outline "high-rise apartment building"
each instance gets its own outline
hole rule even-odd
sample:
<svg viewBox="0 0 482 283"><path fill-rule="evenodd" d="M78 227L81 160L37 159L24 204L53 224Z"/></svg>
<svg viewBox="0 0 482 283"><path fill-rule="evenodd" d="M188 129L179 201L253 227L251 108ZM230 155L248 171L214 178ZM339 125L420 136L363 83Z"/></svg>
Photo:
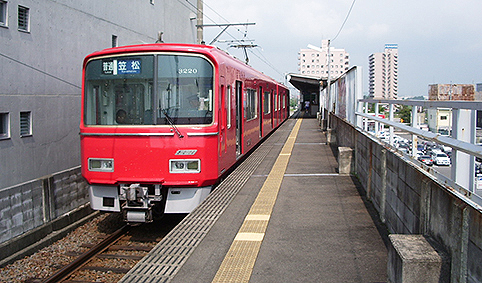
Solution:
<svg viewBox="0 0 482 283"><path fill-rule="evenodd" d="M298 55L298 64L300 73L306 75L311 75L316 77L327 78L328 76L328 64L327 60L328 44L328 40L322 40L321 52L313 49L301 49ZM349 69L349 54L343 49L337 49L330 46L330 54L331 60L330 71L332 80L337 78Z"/></svg>
<svg viewBox="0 0 482 283"><path fill-rule="evenodd" d="M383 53L374 53L369 56L369 92L371 98L380 99L396 99L398 95L398 44L386 44L385 49Z"/></svg>

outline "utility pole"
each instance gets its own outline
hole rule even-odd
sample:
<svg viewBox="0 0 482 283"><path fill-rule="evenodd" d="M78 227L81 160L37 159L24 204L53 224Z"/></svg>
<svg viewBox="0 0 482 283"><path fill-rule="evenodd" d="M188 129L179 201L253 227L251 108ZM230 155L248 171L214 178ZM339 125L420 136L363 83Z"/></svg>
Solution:
<svg viewBox="0 0 482 283"><path fill-rule="evenodd" d="M204 44L203 37L203 0L197 0L197 43L200 44Z"/></svg>
<svg viewBox="0 0 482 283"><path fill-rule="evenodd" d="M322 114L322 119L324 119L324 111L323 106L327 107L326 108L327 114L326 120L327 122L326 126L328 129L329 125L329 115L330 109L333 105L332 104L330 90L331 86L331 73L330 69L331 63L330 44L330 40L328 40L327 49L327 62L328 66L327 70L328 74L327 83L327 104L325 104L326 100L322 97L322 95L321 91L322 87L320 87L320 97L319 101L320 105L320 111ZM323 52L325 51L321 48L308 44L308 48L315 50L319 52ZM323 103L325 105L321 105L323 100Z"/></svg>
<svg viewBox="0 0 482 283"><path fill-rule="evenodd" d="M331 86L331 73L330 69L331 63L330 44L330 40L328 39L327 47L328 67L327 69L328 73L327 85L328 101L328 105L327 109L329 109L332 107L331 94L330 90ZM328 110L327 119L327 129L331 127L329 125L330 119L330 115ZM334 111L334 109L331 110Z"/></svg>

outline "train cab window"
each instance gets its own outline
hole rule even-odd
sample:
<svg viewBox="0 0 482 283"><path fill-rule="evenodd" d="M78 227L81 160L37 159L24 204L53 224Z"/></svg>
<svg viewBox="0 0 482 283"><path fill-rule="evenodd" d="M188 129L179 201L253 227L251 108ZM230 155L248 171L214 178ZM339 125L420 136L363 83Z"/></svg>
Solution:
<svg viewBox="0 0 482 283"><path fill-rule="evenodd" d="M214 101L213 94L214 86L213 82L214 70L213 65L203 57L182 55L160 55L158 61L158 71L157 83L159 108L158 119L158 124L168 124L170 119L175 124L189 125L187 124L211 124L213 121L213 113Z"/></svg>
<svg viewBox="0 0 482 283"><path fill-rule="evenodd" d="M85 75L84 102L84 125L153 125L153 109L152 105L153 85L153 76L154 56L148 56L124 57L114 57L90 61L86 67Z"/></svg>

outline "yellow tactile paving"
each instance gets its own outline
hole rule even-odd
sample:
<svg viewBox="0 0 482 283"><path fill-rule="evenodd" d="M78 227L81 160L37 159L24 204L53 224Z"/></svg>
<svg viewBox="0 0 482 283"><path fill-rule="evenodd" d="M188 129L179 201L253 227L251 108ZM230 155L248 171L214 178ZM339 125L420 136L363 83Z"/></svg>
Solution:
<svg viewBox="0 0 482 283"><path fill-rule="evenodd" d="M250 278L271 214L273 208L276 201L280 186L298 133L303 119L299 119L295 125L281 151L273 167L246 217L220 267L212 282L248 282Z"/></svg>

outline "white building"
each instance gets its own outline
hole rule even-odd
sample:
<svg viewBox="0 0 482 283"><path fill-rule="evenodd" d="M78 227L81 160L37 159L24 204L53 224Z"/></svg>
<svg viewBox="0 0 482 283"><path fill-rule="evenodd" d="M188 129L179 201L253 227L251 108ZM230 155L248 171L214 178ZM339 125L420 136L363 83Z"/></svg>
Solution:
<svg viewBox="0 0 482 283"><path fill-rule="evenodd" d="M451 133L452 113L451 109L443 108L428 108L427 111L427 118L428 126L430 131L435 133L439 133L443 135L450 135Z"/></svg>
<svg viewBox="0 0 482 283"><path fill-rule="evenodd" d="M328 40L322 40L322 46L321 48L322 52L312 49L301 49L298 55L298 69L301 75L309 75L320 78L328 78L328 64L327 60ZM338 49L331 47L330 48L331 65L330 66L331 80L334 80L344 73L349 69L349 53L344 50L346 49Z"/></svg>
<svg viewBox="0 0 482 283"><path fill-rule="evenodd" d="M398 44L386 44L385 49L383 53L374 53L369 56L369 93L371 98L380 99L397 99L398 95Z"/></svg>
<svg viewBox="0 0 482 283"><path fill-rule="evenodd" d="M160 32L164 42L196 43L195 22L190 19L196 11L196 0L183 1L171 0L158 1L150 0L135 1L127 0L105 1L89 0L73 1L0 0L0 189L42 177L80 165L80 141L79 134L83 58L90 53L114 46L157 42Z"/></svg>

